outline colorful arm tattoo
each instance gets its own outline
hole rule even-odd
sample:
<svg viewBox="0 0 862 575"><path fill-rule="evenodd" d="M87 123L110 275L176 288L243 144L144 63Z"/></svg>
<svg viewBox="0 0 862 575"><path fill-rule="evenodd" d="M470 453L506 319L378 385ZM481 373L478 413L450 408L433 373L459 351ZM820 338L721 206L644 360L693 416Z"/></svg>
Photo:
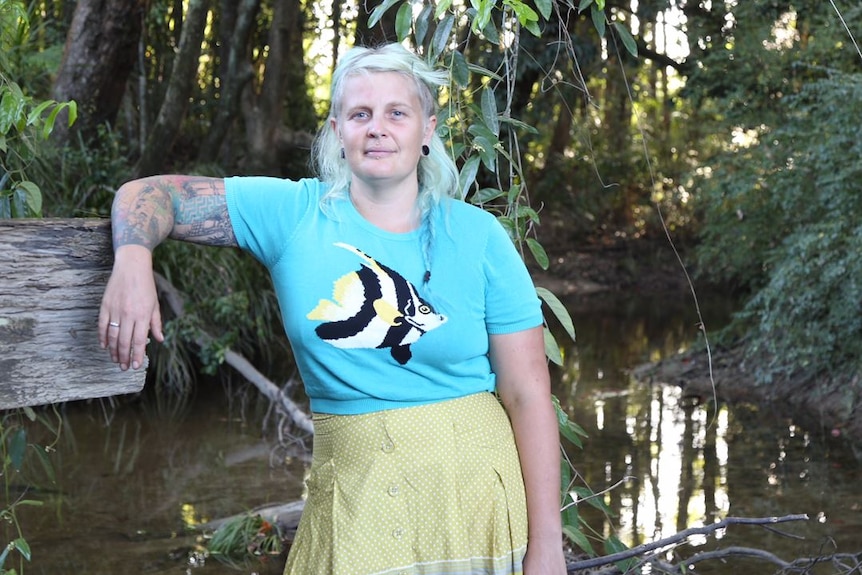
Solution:
<svg viewBox="0 0 862 575"><path fill-rule="evenodd" d="M151 250L168 236L174 239L215 246L235 246L236 242L228 214L223 180L193 176L156 176L130 182L121 188L114 203L112 214L113 237L115 249L122 245L131 244L143 245Z"/></svg>

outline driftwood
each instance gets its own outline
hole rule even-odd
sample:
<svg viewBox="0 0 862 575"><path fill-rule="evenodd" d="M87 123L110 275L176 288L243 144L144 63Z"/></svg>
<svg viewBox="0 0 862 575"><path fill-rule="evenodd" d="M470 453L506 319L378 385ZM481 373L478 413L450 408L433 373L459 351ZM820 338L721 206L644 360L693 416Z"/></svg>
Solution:
<svg viewBox="0 0 862 575"><path fill-rule="evenodd" d="M0 410L137 392L144 388L145 370L122 372L98 344L97 323L101 297L113 263L109 220L76 218L72 219L30 219L0 220Z"/></svg>
<svg viewBox="0 0 862 575"><path fill-rule="evenodd" d="M576 574L598 567L614 564L618 562L646 556L654 551L668 548L683 543L691 536L710 534L733 525L762 525L770 526L775 524L810 519L804 513L779 517L755 518L728 517L715 523L701 527L688 528L668 537L616 553L605 556L570 562L566 565L568 573ZM709 552L696 555L691 559L680 561L687 565L704 560L734 556L758 557L785 567L790 565L769 552L747 548L739 548L735 547L719 551ZM669 573L670 566L663 564L662 569ZM645 563L651 563L651 559L640 559Z"/></svg>

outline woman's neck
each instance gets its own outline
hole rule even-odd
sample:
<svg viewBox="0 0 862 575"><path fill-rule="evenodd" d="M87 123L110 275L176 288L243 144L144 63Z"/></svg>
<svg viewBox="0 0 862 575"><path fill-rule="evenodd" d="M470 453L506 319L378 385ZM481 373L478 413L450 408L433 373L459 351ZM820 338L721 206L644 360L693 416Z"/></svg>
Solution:
<svg viewBox="0 0 862 575"><path fill-rule="evenodd" d="M417 229L421 223L421 214L417 205L418 191L413 193L401 191L390 193L375 193L365 190L355 189L352 185L349 194L352 202L357 211L370 223L384 230L395 233L404 233Z"/></svg>

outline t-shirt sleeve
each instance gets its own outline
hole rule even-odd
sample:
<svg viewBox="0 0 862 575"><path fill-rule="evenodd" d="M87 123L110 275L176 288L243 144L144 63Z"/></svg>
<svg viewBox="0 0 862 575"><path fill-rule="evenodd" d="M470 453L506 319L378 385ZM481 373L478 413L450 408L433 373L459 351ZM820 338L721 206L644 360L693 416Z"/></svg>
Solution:
<svg viewBox="0 0 862 575"><path fill-rule="evenodd" d="M489 334L503 334L516 332L535 327L543 323L541 303L536 292L535 287L522 258L502 225L495 218L489 228L485 257L486 293L486 325Z"/></svg>
<svg viewBox="0 0 862 575"><path fill-rule="evenodd" d="M251 253L265 265L270 266L280 258L288 242L292 241L298 224L318 203L316 180L301 180L295 181L271 177L241 177L225 178L226 201L233 229L238 245Z"/></svg>

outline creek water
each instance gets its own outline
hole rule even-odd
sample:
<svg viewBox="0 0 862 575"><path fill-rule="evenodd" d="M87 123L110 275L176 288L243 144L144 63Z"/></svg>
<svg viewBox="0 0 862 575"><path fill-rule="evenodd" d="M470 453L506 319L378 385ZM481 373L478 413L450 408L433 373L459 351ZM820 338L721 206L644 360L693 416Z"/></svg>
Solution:
<svg viewBox="0 0 862 575"><path fill-rule="evenodd" d="M745 406L710 410L709 403L683 398L676 387L636 381L630 374L631 367L679 352L700 337L693 303L680 296L645 297L630 295L570 302L578 342L560 341L565 350L564 367L553 369L556 394L569 415L590 434L583 448L566 447L578 474L577 485L589 485L611 512L610 516L581 501L579 513L599 537L614 534L631 546L672 536L685 529L708 526L728 517L765 517L808 514L809 520L770 526L782 533L756 526L734 525L707 535L696 534L662 551L668 558L739 545L767 550L783 559L862 550L862 467L848 450L821 433L805 431L780 414ZM300 499L308 457L280 452L264 427L268 423L266 407L254 395L208 389L193 400L187 414L180 418L164 418L140 404L112 407L109 402L72 403L61 408L61 431L50 452L57 480L50 482L37 468L31 475L41 479L30 485L27 498L41 500L42 506L21 508L21 525L33 552L25 574L83 574L92 575L186 573L192 575L279 574L284 561L277 559L236 570L202 554L199 536L189 534L188 527L263 505ZM694 573L773 573L776 567L761 561L733 559L697 564ZM718 326L727 318L727 303L718 297L702 301L707 329ZM31 431L43 442L53 440L38 424ZM56 421L51 409L41 414Z"/></svg>

